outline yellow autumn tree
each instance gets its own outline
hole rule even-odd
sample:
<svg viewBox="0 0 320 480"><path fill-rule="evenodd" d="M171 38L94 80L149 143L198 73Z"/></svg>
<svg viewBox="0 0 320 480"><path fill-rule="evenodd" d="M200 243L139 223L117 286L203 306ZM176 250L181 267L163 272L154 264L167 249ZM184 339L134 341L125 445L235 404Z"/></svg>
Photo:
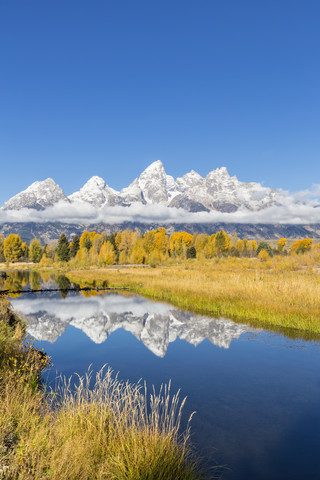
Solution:
<svg viewBox="0 0 320 480"><path fill-rule="evenodd" d="M138 244L140 243L136 243L132 248L130 253L130 257L129 259L131 264L144 264L146 260L147 256L147 253L141 245Z"/></svg>
<svg viewBox="0 0 320 480"><path fill-rule="evenodd" d="M113 246L110 241L105 241L102 245L99 254L98 262L99 260L99 265L112 265L116 263L116 255L115 250Z"/></svg>
<svg viewBox="0 0 320 480"><path fill-rule="evenodd" d="M309 238L305 238L305 239L298 240L292 244L290 248L292 254L293 253L298 253L296 254L304 253L310 250L313 242L313 240Z"/></svg>
<svg viewBox="0 0 320 480"><path fill-rule="evenodd" d="M89 254L87 248L83 247L79 249L74 259L71 259L70 263L75 263L76 265L83 266L88 266L89 262Z"/></svg>
<svg viewBox="0 0 320 480"><path fill-rule="evenodd" d="M154 250L155 246L155 235L156 231L152 230L145 233L143 237L143 246L145 250L148 254L152 252Z"/></svg>
<svg viewBox="0 0 320 480"><path fill-rule="evenodd" d="M6 261L15 262L19 260L23 255L23 248L22 241L19 235L11 234L4 240L4 254Z"/></svg>
<svg viewBox="0 0 320 480"><path fill-rule="evenodd" d="M196 233L193 237L193 245L195 248L197 253L197 257L201 256L203 251L205 247L208 243L210 239L209 235L205 234L200 234Z"/></svg>
<svg viewBox="0 0 320 480"><path fill-rule="evenodd" d="M127 264L128 264L128 257L125 251L121 251L119 257L119 263L120 265Z"/></svg>
<svg viewBox="0 0 320 480"><path fill-rule="evenodd" d="M102 234L100 234L96 233L93 237L92 239L92 243L96 253L99 254L102 246L106 239L105 238Z"/></svg>
<svg viewBox="0 0 320 480"><path fill-rule="evenodd" d="M283 252L285 247L287 244L287 239L285 238L280 238L277 243L277 249L279 252Z"/></svg>
<svg viewBox="0 0 320 480"><path fill-rule="evenodd" d="M94 266L98 264L98 255L96 251L94 246L92 244L92 246L88 253L88 259L89 265Z"/></svg>
<svg viewBox="0 0 320 480"><path fill-rule="evenodd" d="M244 239L238 241L238 247L239 252L244 253L246 253L248 250L248 241L245 237Z"/></svg>
<svg viewBox="0 0 320 480"><path fill-rule="evenodd" d="M170 238L169 242L171 254L176 257L181 257L185 258L186 256L186 250L192 245L193 237L190 233L184 231L182 232L176 232L171 235Z"/></svg>
<svg viewBox="0 0 320 480"><path fill-rule="evenodd" d="M50 257L49 259L45 253L44 253L41 258L40 263L39 261L39 266L44 267L52 266L53 262L53 261Z"/></svg>
<svg viewBox="0 0 320 480"><path fill-rule="evenodd" d="M218 232L217 232L214 239L214 244L215 250L217 254L221 254L226 253L229 249L231 244L230 237L227 233L222 230Z"/></svg>
<svg viewBox="0 0 320 480"><path fill-rule="evenodd" d="M257 242L254 240L249 240L247 244L247 247L249 251L255 251L257 248Z"/></svg>
<svg viewBox="0 0 320 480"><path fill-rule="evenodd" d="M261 250L258 255L259 260L262 262L266 262L270 259L269 255L266 250L262 249Z"/></svg>
<svg viewBox="0 0 320 480"><path fill-rule="evenodd" d="M169 238L167 234L166 229L162 227L161 227L155 232L154 239L154 249L164 255L167 254L169 246Z"/></svg>
<svg viewBox="0 0 320 480"><path fill-rule="evenodd" d="M122 252L124 252L127 257L133 244L137 239L139 235L135 233L130 230L127 229L123 231L121 233L120 242L117 241L118 234L117 233L116 240L116 244L120 253L120 257ZM124 258L123 255L122 258Z"/></svg>
<svg viewBox="0 0 320 480"><path fill-rule="evenodd" d="M29 251L29 257L31 261L35 263L39 263L42 255L42 248L40 242L40 240L36 238L33 238L30 244Z"/></svg>

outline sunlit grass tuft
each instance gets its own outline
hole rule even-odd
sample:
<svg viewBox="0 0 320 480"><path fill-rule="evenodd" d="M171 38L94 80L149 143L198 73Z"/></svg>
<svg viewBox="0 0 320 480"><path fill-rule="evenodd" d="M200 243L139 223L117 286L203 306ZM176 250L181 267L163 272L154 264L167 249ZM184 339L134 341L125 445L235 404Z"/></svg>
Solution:
<svg viewBox="0 0 320 480"><path fill-rule="evenodd" d="M139 383L133 384L119 380L110 368L101 370L97 374L93 385L90 371L85 377L62 378L53 392L48 393L45 404L43 394L31 395L30 389L23 389L21 385L10 384L11 393L5 391L1 398L0 422L4 422L7 427L5 434L0 436L0 442L8 442L8 437L13 439L14 446L2 459L2 463L7 459L8 469L5 478L20 479L51 479L56 480L64 478L71 480L103 479L126 480L143 479L190 480L204 478L192 453L189 442L189 423L184 433L180 434L181 413L186 399L179 401L179 392L171 396L170 385L162 387L157 394L154 389L148 394L146 386Z"/></svg>

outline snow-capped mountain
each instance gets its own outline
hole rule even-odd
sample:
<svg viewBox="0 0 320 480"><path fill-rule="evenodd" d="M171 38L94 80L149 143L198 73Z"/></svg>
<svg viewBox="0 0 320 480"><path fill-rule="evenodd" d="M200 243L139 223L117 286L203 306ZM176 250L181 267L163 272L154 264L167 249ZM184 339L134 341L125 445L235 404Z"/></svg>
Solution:
<svg viewBox="0 0 320 480"><path fill-rule="evenodd" d="M229 348L231 341L240 337L241 334L256 331L253 328L224 319L216 319L178 310L168 304L154 303L141 297L124 297L120 295L110 294L104 296L89 297L89 298L72 295L65 298L49 298L33 297L12 299L13 308L24 318L27 325L27 332L38 340L54 342L62 335L68 325L72 326L81 330L95 343L103 343L111 333L121 328L131 333L157 356L164 357L169 344L180 338L197 347L207 337L214 345L224 348Z"/></svg>
<svg viewBox="0 0 320 480"><path fill-rule="evenodd" d="M42 210L57 203L57 202L62 201L69 202L69 200L59 185L50 178L43 181L37 181L33 183L25 190L19 193L4 203L2 208L5 210L19 210L23 208L30 208L38 210Z"/></svg>
<svg viewBox="0 0 320 480"><path fill-rule="evenodd" d="M50 178L43 181L34 183L24 191L18 194L6 202L2 208L6 210L18 210L25 208L42 209L53 205L59 201L64 201L74 203L84 202L92 205L97 208L119 205L128 206L136 202L148 205L161 205L179 208L193 212L214 210L224 212L232 212L241 207L256 211L277 204L278 191L265 187L258 183L250 183L240 182L235 175L231 177L225 167L214 169L204 178L193 170L182 177L175 179L166 173L160 159L146 168L129 186L124 188L119 192L108 186L101 177L94 176L78 191L67 197L59 186Z"/></svg>
<svg viewBox="0 0 320 480"><path fill-rule="evenodd" d="M108 186L102 178L97 176L92 176L79 191L74 193L68 197L71 202L75 202L79 201L83 202L87 202L97 207L100 207L105 204L112 204L114 198L118 196L119 192L115 190Z"/></svg>

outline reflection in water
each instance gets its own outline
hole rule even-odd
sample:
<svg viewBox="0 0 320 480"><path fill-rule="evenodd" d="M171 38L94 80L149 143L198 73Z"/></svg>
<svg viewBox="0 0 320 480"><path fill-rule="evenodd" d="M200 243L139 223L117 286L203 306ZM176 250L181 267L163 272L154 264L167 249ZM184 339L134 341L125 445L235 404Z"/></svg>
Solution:
<svg viewBox="0 0 320 480"><path fill-rule="evenodd" d="M8 271L5 279L0 279L0 290L8 290L11 298L15 298L20 296L23 290L31 289L37 291L41 289L59 288L61 297L64 298L68 295L71 284L68 278L62 274L51 274L47 272L41 272L30 270L32 271Z"/></svg>
<svg viewBox="0 0 320 480"><path fill-rule="evenodd" d="M169 344L178 338L183 339L196 346L207 338L214 344L221 347L228 348L233 338L238 338L242 333L253 331L253 329L224 319L219 320L178 310L169 305L151 302L141 297L127 297L116 294L99 295L87 298L81 295L76 295L72 292L67 298L60 298L55 294L51 294L21 297L12 301L14 307L27 323L27 332L37 339L55 342L69 324L80 329L95 343L103 343L110 334L120 328L130 332L157 356L164 357Z"/></svg>
<svg viewBox="0 0 320 480"><path fill-rule="evenodd" d="M35 271L31 271L30 274L30 279L29 277L30 285L31 289L36 290L40 290L41 288L41 277L39 272Z"/></svg>
<svg viewBox="0 0 320 480"><path fill-rule="evenodd" d="M15 298L21 295L22 290L30 289L35 290L55 288L59 288L61 296L64 298L68 295L68 290L71 286L70 280L65 275L55 274L51 274L47 272L38 272L34 270L27 271L19 270L15 270L11 271L8 271L5 279L0 279L0 290L9 290L11 298Z"/></svg>
<svg viewBox="0 0 320 480"><path fill-rule="evenodd" d="M68 291L71 286L71 284L69 280L66 276L62 275L59 275L57 278L57 283L60 290L60 294L62 298L66 298L68 294Z"/></svg>

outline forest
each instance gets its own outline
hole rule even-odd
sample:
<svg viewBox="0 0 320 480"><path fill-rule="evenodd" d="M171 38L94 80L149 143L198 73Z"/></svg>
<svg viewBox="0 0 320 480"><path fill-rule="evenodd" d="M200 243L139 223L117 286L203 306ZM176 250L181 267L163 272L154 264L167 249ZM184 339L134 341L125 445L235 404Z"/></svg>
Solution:
<svg viewBox="0 0 320 480"><path fill-rule="evenodd" d="M143 234L135 231L125 230L110 235L97 233L93 231L84 231L80 237L75 234L71 241L63 232L58 241L53 241L42 246L40 240L36 238L32 239L29 245L21 239L19 235L11 234L6 238L1 234L0 239L0 262L32 262L37 264L41 267L47 267L58 264L68 264L72 267L81 267L96 266L105 267L109 265L143 264L154 266L190 259L202 260L225 257L246 258L257 258L262 262L267 262L274 257L291 257L308 252L316 262L320 254L320 243L314 243L313 239L307 238L290 241L285 238L281 238L273 242L240 239L236 233L231 236L222 230L211 235L199 233L191 234L185 231L168 234L165 228L159 228Z"/></svg>

